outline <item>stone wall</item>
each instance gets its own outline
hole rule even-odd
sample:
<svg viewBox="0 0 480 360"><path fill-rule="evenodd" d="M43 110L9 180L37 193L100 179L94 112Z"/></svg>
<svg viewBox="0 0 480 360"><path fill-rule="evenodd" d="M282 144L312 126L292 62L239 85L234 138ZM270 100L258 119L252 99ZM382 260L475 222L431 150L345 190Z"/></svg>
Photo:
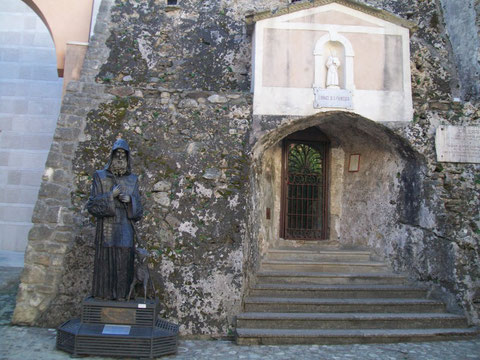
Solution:
<svg viewBox="0 0 480 360"><path fill-rule="evenodd" d="M253 276L263 252L269 245L265 237L274 238L275 230L261 233L265 209L256 190L264 186L262 155L275 159L274 145L291 132L310 126L321 126L340 141L345 132L342 149L350 151L354 145L374 155L371 170L362 181L376 200L370 206L388 209L391 222L378 233L366 234L355 242L368 245L397 270L406 271L414 278L428 283L454 307L463 308L472 322L478 322L479 277L480 183L478 164L437 163L435 155L434 140L435 129L441 124L479 126L478 100L472 96L469 102L454 102L451 95L458 80L455 63L446 61L451 47L445 31L442 8L434 1L363 1L415 22L419 30L411 38L411 63L415 116L411 123L385 123L380 127L367 119L345 116L343 127L321 118L266 117L252 120L249 89L251 40L243 20L247 12L273 9L286 5L287 1L212 1L184 0L177 6L166 6L164 1L104 0L98 16L95 39L88 52L81 80L70 85L63 105L34 216L35 227L30 234L25 267L14 319L15 323L53 326L78 314L80 299L89 293L92 269L94 220L84 210L93 171L103 166L115 137L121 133L133 149L134 171L139 174L143 201L147 211L139 227L141 235L154 255L151 260L152 272L158 287L164 315L182 324L182 334L226 335L232 325L232 318L240 309L244 289ZM375 189L375 169L383 167L383 182ZM356 184L344 177L342 190L354 191ZM360 225L378 224L369 216ZM347 145L356 133L358 143ZM357 130L343 131L354 123ZM277 196L267 189L266 198ZM362 144L374 139L375 146Z"/></svg>
<svg viewBox="0 0 480 360"><path fill-rule="evenodd" d="M13 322L21 324L59 324L58 318L53 317L51 322L44 320L47 311L60 314L51 304L59 292L60 282L72 275L64 271L69 256L76 243L76 238L71 196L74 192L74 177L72 163L78 143L84 139L83 131L86 121L86 116L91 108L96 108L100 103L109 101L113 96L104 92L103 85L97 85L93 80L100 66L108 55L109 49L104 45L109 34L108 23L111 1L104 0L100 9L98 21L95 28L95 34L84 63L81 81L70 83L64 96L51 148L48 157L32 221L34 225L29 234L29 239L25 255L25 265L21 280ZM81 284L90 281L88 277L78 280L78 287L83 290L87 285ZM66 308L78 309L78 301L64 303ZM77 269L82 268L82 258L78 258Z"/></svg>
<svg viewBox="0 0 480 360"><path fill-rule="evenodd" d="M459 2L454 0L441 0L440 2L444 15L445 27L451 46L451 56L453 56L456 64L456 68L459 80L457 92L458 96L467 99L473 98L477 100L480 95L480 52L479 26L479 20L480 2L473 0L467 0L463 2Z"/></svg>

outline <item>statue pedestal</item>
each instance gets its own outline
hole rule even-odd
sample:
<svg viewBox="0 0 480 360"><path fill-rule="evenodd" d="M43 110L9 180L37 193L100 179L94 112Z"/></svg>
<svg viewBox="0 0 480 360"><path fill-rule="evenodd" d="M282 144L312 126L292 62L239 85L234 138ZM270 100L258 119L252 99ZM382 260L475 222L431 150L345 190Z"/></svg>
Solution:
<svg viewBox="0 0 480 360"><path fill-rule="evenodd" d="M58 329L56 347L61 350L77 355L117 356L151 358L169 354L176 354L178 347L178 326L158 317L159 300L149 300L145 303L136 301L121 302L95 299L90 297L83 301L81 319L72 319L62 324Z"/></svg>

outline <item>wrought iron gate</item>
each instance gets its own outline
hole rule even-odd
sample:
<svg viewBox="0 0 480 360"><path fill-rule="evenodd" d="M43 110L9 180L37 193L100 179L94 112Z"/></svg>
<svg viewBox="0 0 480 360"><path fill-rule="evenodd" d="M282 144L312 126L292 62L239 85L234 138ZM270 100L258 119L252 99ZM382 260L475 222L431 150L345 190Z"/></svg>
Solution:
<svg viewBox="0 0 480 360"><path fill-rule="evenodd" d="M326 156L327 144L322 142L313 142L284 140L284 173L282 217L283 225L282 234L285 239L312 240L326 239Z"/></svg>

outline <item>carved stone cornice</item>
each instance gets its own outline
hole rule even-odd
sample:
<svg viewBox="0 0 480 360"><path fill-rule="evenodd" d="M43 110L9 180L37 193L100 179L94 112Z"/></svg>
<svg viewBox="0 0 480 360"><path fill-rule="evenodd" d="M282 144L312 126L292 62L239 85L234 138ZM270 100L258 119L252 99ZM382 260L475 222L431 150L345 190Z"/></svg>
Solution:
<svg viewBox="0 0 480 360"><path fill-rule="evenodd" d="M412 34L418 26L414 23L404 19L384 10L378 9L358 2L353 0L309 0L311 1L295 2L284 7L269 11L265 11L247 15L246 20L247 25L252 25L258 21L281 16L297 12L303 10L309 9L334 3L353 9L395 24L409 29Z"/></svg>

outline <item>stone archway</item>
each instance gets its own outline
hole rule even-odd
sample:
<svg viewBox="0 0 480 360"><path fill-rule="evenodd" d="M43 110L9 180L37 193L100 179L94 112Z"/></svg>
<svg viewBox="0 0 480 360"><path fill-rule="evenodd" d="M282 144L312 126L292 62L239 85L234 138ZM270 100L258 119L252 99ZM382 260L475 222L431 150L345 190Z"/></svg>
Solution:
<svg viewBox="0 0 480 360"><path fill-rule="evenodd" d="M317 128L329 138L330 144L329 192L328 239L330 243L342 246L354 246L371 247L380 257L386 257L392 246L391 239L395 237L395 228L400 222L415 223L418 218L419 207L414 200L419 197L422 190L421 175L423 165L420 157L407 142L385 126L352 113L334 111L318 114L311 117L284 121L282 125L260 138L253 150L254 163L253 167L252 212L253 243L258 238L258 259L262 258L268 249L286 243L279 236L280 213L281 153L282 139L294 132L313 127ZM354 172L348 169L350 155L360 154L360 168Z"/></svg>

